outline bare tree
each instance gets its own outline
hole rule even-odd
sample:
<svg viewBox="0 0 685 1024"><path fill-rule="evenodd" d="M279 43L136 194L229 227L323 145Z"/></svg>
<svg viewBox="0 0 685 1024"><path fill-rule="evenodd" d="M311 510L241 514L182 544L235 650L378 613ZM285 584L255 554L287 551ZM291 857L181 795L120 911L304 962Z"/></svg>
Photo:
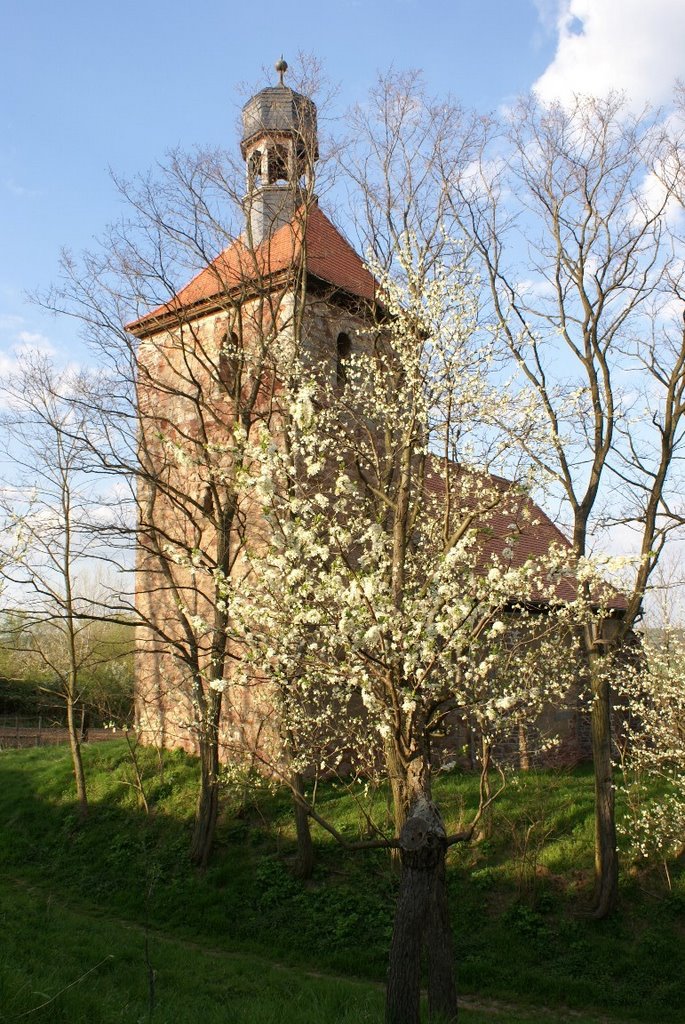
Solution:
<svg viewBox="0 0 685 1024"><path fill-rule="evenodd" d="M129 606L138 623L138 719L148 741L181 744L200 754L201 778L191 851L192 861L205 866L210 853L219 809L221 745L239 724L222 717L223 682L241 653L233 643L228 581L241 572L241 553L250 539L254 518L250 496L244 489L245 453L258 430L274 416L274 396L288 361L299 347L307 288L307 223L315 203L313 166L318 154L315 107L301 95L292 107L292 148L264 114L258 93L244 111L244 164L222 153L173 154L156 176L117 184L130 214L109 231L100 250L75 261L65 257L63 283L45 300L50 307L76 317L105 369L79 395L87 422L86 440L104 470L128 481L127 500L135 510L137 547L137 591ZM177 283L194 273L191 283L181 289Z"/></svg>
<svg viewBox="0 0 685 1024"><path fill-rule="evenodd" d="M5 382L2 393L8 407L0 426L14 457L6 471L0 504L5 528L3 545L19 537L19 547L3 553L6 563L2 571L8 587L5 602L21 610L21 647L64 701L79 807L84 816L88 810L87 791L81 751L82 722L78 721L78 709L83 707L84 675L103 655L93 644L92 621L115 615L116 597L103 591L95 597L89 584L89 571L100 560L112 566L117 548L107 536L109 526L106 495L101 481L90 475L85 424L77 407L63 397L69 375L59 374L44 356L25 357L19 372Z"/></svg>
<svg viewBox="0 0 685 1024"><path fill-rule="evenodd" d="M608 644L620 644L642 614L647 583L671 530L678 524L679 456L682 447L685 379L685 338L679 318L667 314L682 298L681 261L673 258L680 244L670 230L669 213L682 181L679 173L663 174L665 165L673 172L682 144L667 135L657 115L632 116L620 96L604 99L578 98L570 108L540 106L533 98L519 102L503 125L483 122L482 140L465 169L442 165L454 214L478 256L491 303L493 320L519 373L521 408L543 411L546 429L531 433L525 415L506 428L548 476L550 494L557 493L570 524L574 549L581 558L590 552L600 527L630 526L639 552L634 575L626 590L627 610L611 629L585 631L584 642L593 694L591 717L596 787L595 900L597 916L606 915L616 903L618 876L612 776L611 699L606 675L595 669Z"/></svg>

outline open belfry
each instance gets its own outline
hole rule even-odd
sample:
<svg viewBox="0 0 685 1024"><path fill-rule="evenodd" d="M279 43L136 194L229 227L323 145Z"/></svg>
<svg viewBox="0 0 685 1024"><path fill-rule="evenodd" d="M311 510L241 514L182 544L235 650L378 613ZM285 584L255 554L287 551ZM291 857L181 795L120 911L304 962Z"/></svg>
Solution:
<svg viewBox="0 0 685 1024"><path fill-rule="evenodd" d="M369 320L375 301L375 281L359 256L318 206L313 183L318 150L316 104L284 84L285 60L275 65L281 81L253 95L243 108L241 149L247 179L243 232L168 301L128 326L138 340L138 387L141 482L139 486L140 532L137 565L137 608L147 627L140 628L136 676L138 726L145 742L197 751L207 730L217 732L222 750L235 739L236 721L221 708L216 681L230 676L232 655L220 580L241 571L240 547L255 529L248 496L240 491L243 441L273 417L282 366L277 353L297 353L329 369L333 381Z"/></svg>

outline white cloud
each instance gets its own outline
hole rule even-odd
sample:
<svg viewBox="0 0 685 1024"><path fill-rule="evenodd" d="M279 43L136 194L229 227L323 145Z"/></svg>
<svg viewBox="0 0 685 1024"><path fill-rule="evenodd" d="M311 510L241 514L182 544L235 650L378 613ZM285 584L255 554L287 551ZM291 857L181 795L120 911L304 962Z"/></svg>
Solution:
<svg viewBox="0 0 685 1024"><path fill-rule="evenodd" d="M6 179L4 183L5 189L13 196L20 199L33 199L42 197L44 193L40 190L27 187L11 179Z"/></svg>
<svg viewBox="0 0 685 1024"><path fill-rule="evenodd" d="M45 355L51 355L55 354L55 350L49 339L43 334L39 332L24 331L19 331L16 337L16 343L13 347L13 351L18 355L22 354L37 353Z"/></svg>
<svg viewBox="0 0 685 1024"><path fill-rule="evenodd" d="M684 311L683 299L675 295L663 302L656 310L656 314L659 324L668 327L682 328ZM672 273L675 279L678 275L683 276L683 272L682 268L676 268Z"/></svg>
<svg viewBox="0 0 685 1024"><path fill-rule="evenodd" d="M682 180L682 170L680 160L672 147L665 155L654 164L653 170L648 173L643 180L638 198L640 206L635 215L642 217L653 215L663 211L667 224L672 228L681 232L685 213L683 206L682 187L677 187L677 183ZM685 138L685 110L678 109L671 112L663 121L662 127L670 139L675 140Z"/></svg>
<svg viewBox="0 0 685 1024"><path fill-rule="evenodd" d="M24 318L22 316L15 314L0 314L0 332L16 332L24 322Z"/></svg>
<svg viewBox="0 0 685 1024"><path fill-rule="evenodd" d="M555 297L557 293L554 284L550 281L541 277L536 278L524 278L520 279L517 285L517 293L530 299L546 299Z"/></svg>
<svg viewBox="0 0 685 1024"><path fill-rule="evenodd" d="M0 345L0 386L20 372L24 361L34 355L43 356L50 358L56 356L56 350L48 337L40 332L25 330L15 330L24 322L21 317L9 315L0 318L0 333L4 328L11 334L8 342ZM0 409L17 409L22 406L19 398L8 393L8 391L0 390Z"/></svg>
<svg viewBox="0 0 685 1024"><path fill-rule="evenodd" d="M605 95L610 89L624 91L637 108L647 101L658 104L669 101L676 78L683 75L683 45L685 41L685 3L681 0L556 0L557 50L551 63L533 86L543 101L567 101L575 94ZM549 18L549 2L536 2L540 18Z"/></svg>

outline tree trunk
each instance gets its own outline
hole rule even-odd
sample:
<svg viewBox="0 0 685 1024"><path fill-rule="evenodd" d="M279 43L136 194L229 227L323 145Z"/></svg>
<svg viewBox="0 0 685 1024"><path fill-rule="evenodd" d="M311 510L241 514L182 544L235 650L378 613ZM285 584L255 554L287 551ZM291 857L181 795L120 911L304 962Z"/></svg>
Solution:
<svg viewBox="0 0 685 1024"><path fill-rule="evenodd" d="M387 738L384 745L385 763L392 796L395 834L399 836L407 818L408 800L406 769L400 758L393 738Z"/></svg>
<svg viewBox="0 0 685 1024"><path fill-rule="evenodd" d="M490 801L492 794L490 782L489 769L491 753L491 745L485 737L481 735L481 748L478 762L481 770L481 783L483 795L486 801ZM482 814L474 837L477 842L482 842L491 838L493 827L492 807L488 805Z"/></svg>
<svg viewBox="0 0 685 1024"><path fill-rule="evenodd" d="M190 854L191 863L202 868L206 867L213 845L219 808L219 731L222 699L220 691L210 690L208 704L205 709L205 720L200 740L201 777Z"/></svg>
<svg viewBox="0 0 685 1024"><path fill-rule="evenodd" d="M399 836L406 821L407 815L408 797L406 781L406 769L402 764L394 742L391 737L385 740L384 748L385 761L391 793L395 835ZM396 849L391 849L390 854L391 863L394 873L401 876L402 868L401 852Z"/></svg>
<svg viewBox="0 0 685 1024"><path fill-rule="evenodd" d="M591 728L595 786L595 877L594 916L599 919L604 918L615 909L618 896L618 859L616 835L612 759L611 720L611 698L609 682L605 675L596 671L596 654L590 656L590 665L592 689Z"/></svg>
<svg viewBox="0 0 685 1024"><path fill-rule="evenodd" d="M311 836L309 816L299 797L305 799L305 784L304 777L300 771L290 770L290 783L292 788L293 810L295 819L297 843L297 853L295 865L295 875L302 879L309 879L312 875L314 863L314 850ZM288 767L292 768L296 746L295 737L291 730L285 729L283 739L283 751L288 763Z"/></svg>
<svg viewBox="0 0 685 1024"><path fill-rule="evenodd" d="M77 800L81 817L85 817L88 809L85 774L83 764L81 748L79 740L79 731L76 725L74 699L68 694L67 699L67 719L69 739L76 787Z"/></svg>
<svg viewBox="0 0 685 1024"><path fill-rule="evenodd" d="M445 867L446 841L444 826L436 807L426 797L419 797L412 806L400 836L402 872L390 952L386 1006L386 1024L420 1024L421 953L425 945L427 957L430 1020L448 1023L457 1020L457 1000L451 930L448 912Z"/></svg>
<svg viewBox="0 0 685 1024"><path fill-rule="evenodd" d="M429 1017L430 1021L451 1022L457 1019L457 991L455 973L454 947L448 902L445 859L446 849L443 844L433 876L433 882L426 924L425 944L427 957L428 977L428 995Z"/></svg>
<svg viewBox="0 0 685 1024"><path fill-rule="evenodd" d="M191 863L198 867L206 867L212 850L219 808L218 753L218 740L201 741L201 777L190 854Z"/></svg>
<svg viewBox="0 0 685 1024"><path fill-rule="evenodd" d="M314 851L309 823L309 817L306 810L297 798L297 794L304 797L304 779L300 773L292 773L291 778L291 783L294 791L293 800L297 840L297 855L295 869L296 876L302 879L311 879L314 863Z"/></svg>
<svg viewBox="0 0 685 1024"><path fill-rule="evenodd" d="M530 756L528 742L527 730L525 724L521 722L518 725L518 741L519 769L522 771L529 771L530 767Z"/></svg>

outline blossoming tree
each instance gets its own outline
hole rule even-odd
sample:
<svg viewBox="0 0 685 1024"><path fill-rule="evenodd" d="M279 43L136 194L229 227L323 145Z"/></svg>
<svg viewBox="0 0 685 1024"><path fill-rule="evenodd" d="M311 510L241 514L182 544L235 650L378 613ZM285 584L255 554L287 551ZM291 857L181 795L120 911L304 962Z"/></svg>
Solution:
<svg viewBox="0 0 685 1024"><path fill-rule="evenodd" d="M264 430L252 454L252 488L264 519L261 540L245 551L246 570L230 599L235 622L242 630L243 659L226 697L239 703L239 686L269 688L281 729L300 768L336 771L344 756L388 778L393 797L394 831L353 845L385 847L399 851L402 875L390 958L387 1017L393 1024L418 1021L420 956L425 945L429 967L429 1003L432 1018L453 1020L457 1010L445 882L445 855L450 845L468 839L489 800L485 784L500 741L521 721L536 717L546 702L560 700L575 680L574 646L578 623L595 615L580 598L568 545L534 559L517 557L517 537L534 526L535 509L521 486L490 475L486 457L498 449L489 430L478 436L478 409L506 403L506 392L487 381L488 345L474 339L475 307L461 267L428 271L411 236L400 256L403 282L375 267L383 298L377 325L360 334L333 381L325 366L293 361L279 396L278 430ZM456 834L448 835L432 795L431 775L465 720L483 736L481 804L474 820ZM277 744L253 750L270 769L285 776ZM306 811L344 843L344 838L307 803ZM560 585L572 588L560 601Z"/></svg>
<svg viewBox="0 0 685 1024"><path fill-rule="evenodd" d="M682 855L685 845L685 646L681 629L669 624L664 628L647 631L632 663L617 666L611 659L606 666L619 701L615 709L622 719L618 759L619 777L627 811L619 832L639 864L654 861L661 864L670 886L668 861Z"/></svg>

